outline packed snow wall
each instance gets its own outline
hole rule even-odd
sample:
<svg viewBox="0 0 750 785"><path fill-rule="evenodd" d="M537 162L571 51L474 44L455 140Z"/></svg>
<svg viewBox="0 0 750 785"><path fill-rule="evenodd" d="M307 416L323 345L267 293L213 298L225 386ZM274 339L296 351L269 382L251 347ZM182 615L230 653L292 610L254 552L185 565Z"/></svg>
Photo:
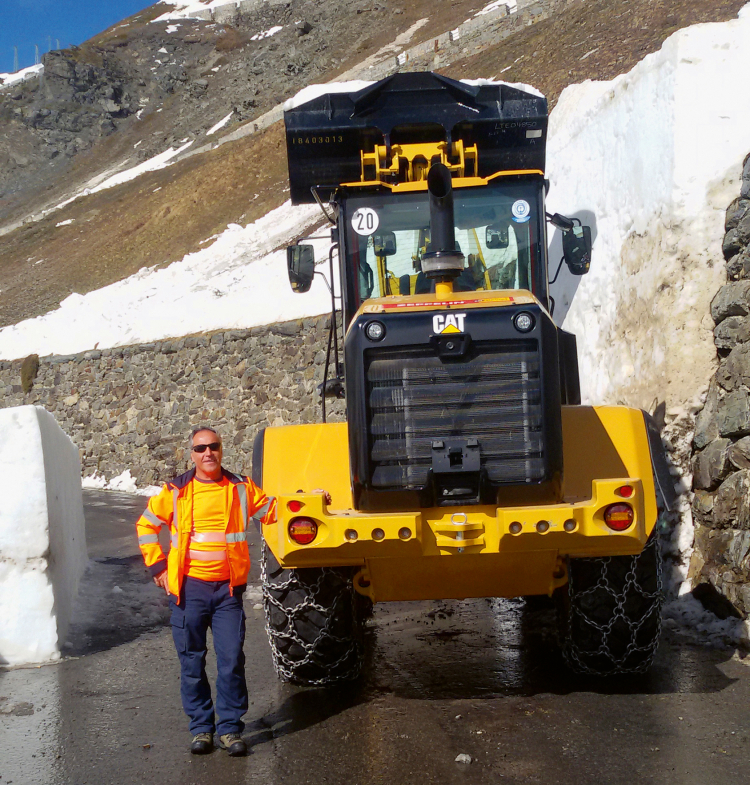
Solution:
<svg viewBox="0 0 750 785"><path fill-rule="evenodd" d="M0 432L3 436L4 448L0 457L0 513L0 665L10 666L40 663L58 659L65 640L79 581L85 569L87 558L80 475L81 467L77 448L61 429L51 414L40 407L23 406L0 410Z"/></svg>
<svg viewBox="0 0 750 785"><path fill-rule="evenodd" d="M694 546L694 529L690 505L691 447L696 413L702 408L708 383L717 363L710 304L727 277L722 246L726 208L738 193L750 126L750 91L739 89L735 76L745 70L750 29L750 5L732 22L696 25L673 34L660 49L611 82L587 82L565 88L551 116L547 159L551 184L547 209L576 217L592 227L594 241L591 273L576 279L564 268L553 290L556 321L577 335L583 403L627 404L654 412L663 427L662 437L671 459L679 503L664 541L670 587L676 594L689 590L688 569ZM552 238L550 257L553 263L562 256L559 234Z"/></svg>
<svg viewBox="0 0 750 785"><path fill-rule="evenodd" d="M737 193L750 129L750 91L739 88L736 76L746 70L747 43L750 38L750 6L745 7L736 21L692 26L670 36L660 51L646 57L628 73L607 82L587 82L565 88L551 116L547 161L551 183L548 210L576 216L592 226L595 237L591 273L576 279L564 270L553 290L556 320L578 336L582 392L585 402L625 403L649 409L655 401L665 401L667 409L685 409L707 385L715 360L710 302L726 278L722 250L725 210ZM555 248L550 259L561 258Z"/></svg>

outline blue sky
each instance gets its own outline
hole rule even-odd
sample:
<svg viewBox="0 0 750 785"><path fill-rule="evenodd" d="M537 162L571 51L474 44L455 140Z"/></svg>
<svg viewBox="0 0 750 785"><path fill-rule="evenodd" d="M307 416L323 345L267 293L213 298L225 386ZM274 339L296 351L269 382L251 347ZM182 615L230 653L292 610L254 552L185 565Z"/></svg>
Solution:
<svg viewBox="0 0 750 785"><path fill-rule="evenodd" d="M81 43L121 20L153 4L157 0L0 0L0 73L13 71L14 59L14 46L18 47L19 68L33 65L35 61L35 45L39 46L40 58L50 46L54 49L58 40L62 48Z"/></svg>

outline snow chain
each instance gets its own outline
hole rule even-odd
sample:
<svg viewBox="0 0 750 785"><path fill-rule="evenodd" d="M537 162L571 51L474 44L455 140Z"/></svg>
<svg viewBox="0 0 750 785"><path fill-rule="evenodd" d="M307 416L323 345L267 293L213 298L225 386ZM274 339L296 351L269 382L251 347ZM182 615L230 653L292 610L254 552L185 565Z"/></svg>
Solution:
<svg viewBox="0 0 750 785"><path fill-rule="evenodd" d="M658 640L661 627L662 575L662 561L660 556L658 538L652 537L639 555L634 557L623 586L619 588L620 581L609 581L608 570L613 557L601 557L601 574L597 583L581 592L574 593L571 585L569 598L568 629L573 631L576 618L601 633L601 645L596 651L584 651L569 637L565 652L566 659L573 670L593 675L601 675L639 673L646 671L652 663L657 648L654 642ZM587 616L581 609L578 599L599 592L607 593L615 600L616 606L613 614L606 624L602 624ZM638 564L644 559L653 558L656 564L656 590L652 592L646 591L638 582ZM625 604L631 590L635 591L643 598L651 601L650 610L636 620L630 619L625 610ZM630 632L630 641L624 653L618 657L610 650L609 642L614 626L625 624ZM651 620L654 604L659 608L652 643L640 647L636 645L638 633L643 625ZM605 657L614 666L604 671L588 665L585 660L599 656ZM631 655L638 652L648 655L635 667L625 667L625 663Z"/></svg>
<svg viewBox="0 0 750 785"><path fill-rule="evenodd" d="M326 583L332 578L342 583L347 590L348 600L352 605L349 613L356 614L356 597L351 576L347 578L339 572L330 568L320 568L320 575L314 583L301 583L295 570L288 570L287 580L271 584L267 573L266 560L266 542L262 541L261 569L262 591L266 623L265 627L271 647L273 664L279 678L286 681L302 681L295 671L306 665L312 665L327 670L329 674L317 679L303 679L304 683L313 686L319 686L356 678L360 674L361 664L357 641L349 637L337 636L330 630L334 623L339 597L334 603L333 607L324 605L317 601ZM295 620L310 611L317 611L326 621L314 641L306 642L298 635L294 624ZM307 595L303 601L293 607L286 607L272 595L272 590L282 592L291 589L302 589ZM318 652L327 641L335 642L343 652L337 660L322 662ZM293 643L305 652L305 657L290 659L281 652L279 646L281 642ZM271 605L286 616L285 628L280 631L272 628L269 621ZM338 672L348 658L352 664Z"/></svg>

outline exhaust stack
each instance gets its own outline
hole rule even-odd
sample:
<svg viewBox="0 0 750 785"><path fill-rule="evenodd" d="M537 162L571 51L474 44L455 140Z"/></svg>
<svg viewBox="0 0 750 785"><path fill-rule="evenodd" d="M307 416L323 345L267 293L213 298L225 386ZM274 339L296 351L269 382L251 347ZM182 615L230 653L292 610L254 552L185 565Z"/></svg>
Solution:
<svg viewBox="0 0 750 785"><path fill-rule="evenodd" d="M464 268L464 256L456 247L454 224L454 213L451 172L443 163L437 163L431 166L427 179L430 204L430 249L422 256L422 270L427 277L449 281L460 275Z"/></svg>

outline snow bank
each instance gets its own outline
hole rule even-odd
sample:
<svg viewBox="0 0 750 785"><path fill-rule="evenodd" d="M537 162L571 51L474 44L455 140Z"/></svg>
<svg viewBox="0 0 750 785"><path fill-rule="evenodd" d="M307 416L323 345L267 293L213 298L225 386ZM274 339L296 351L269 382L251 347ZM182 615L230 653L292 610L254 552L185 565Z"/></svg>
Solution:
<svg viewBox="0 0 750 785"><path fill-rule="evenodd" d="M106 476L96 473L82 479L82 487L86 489L107 490L130 493L146 496L153 496L158 494L161 490L161 486L146 486L143 488L138 488L135 478L131 474L129 469L107 481Z"/></svg>
<svg viewBox="0 0 750 785"><path fill-rule="evenodd" d="M600 403L622 402L649 409L655 400L666 401L668 410L684 408L708 381L715 358L709 303L726 278L721 248L725 207L738 194L742 160L750 148L750 91L739 89L735 76L745 70L750 29L750 7L744 7L738 20L720 24L704 24L681 30L667 40L660 51L646 57L628 73L606 83L588 82L566 88L551 116L547 161L551 185L547 209L576 216L593 226L595 238L591 273L577 280L564 269L552 293L556 301L555 319L577 335L583 400Z"/></svg>
<svg viewBox="0 0 750 785"><path fill-rule="evenodd" d="M57 659L68 628L79 581L86 567L87 556L80 476L81 467L77 448L58 426L53 416L40 407L24 406L0 410L0 431L7 446L0 457L0 627L0 665L18 665L39 663Z"/></svg>
<svg viewBox="0 0 750 785"><path fill-rule="evenodd" d="M330 312L330 295L324 282L317 275L309 293L304 296L294 294L288 284L285 246L320 221L321 213L317 206L292 207L288 202L247 227L231 224L211 245L161 269L143 269L128 278L85 295L73 294L66 298L55 311L0 329L0 358L20 358L31 354L68 354L92 349L96 343L99 349L151 341L168 337L224 329L241 329ZM327 260L330 233L324 232L325 239L312 241L319 261Z"/></svg>
<svg viewBox="0 0 750 785"><path fill-rule="evenodd" d="M0 73L0 89L7 87L19 82L40 76L43 72L44 68L43 64L37 64L20 70L14 73Z"/></svg>

